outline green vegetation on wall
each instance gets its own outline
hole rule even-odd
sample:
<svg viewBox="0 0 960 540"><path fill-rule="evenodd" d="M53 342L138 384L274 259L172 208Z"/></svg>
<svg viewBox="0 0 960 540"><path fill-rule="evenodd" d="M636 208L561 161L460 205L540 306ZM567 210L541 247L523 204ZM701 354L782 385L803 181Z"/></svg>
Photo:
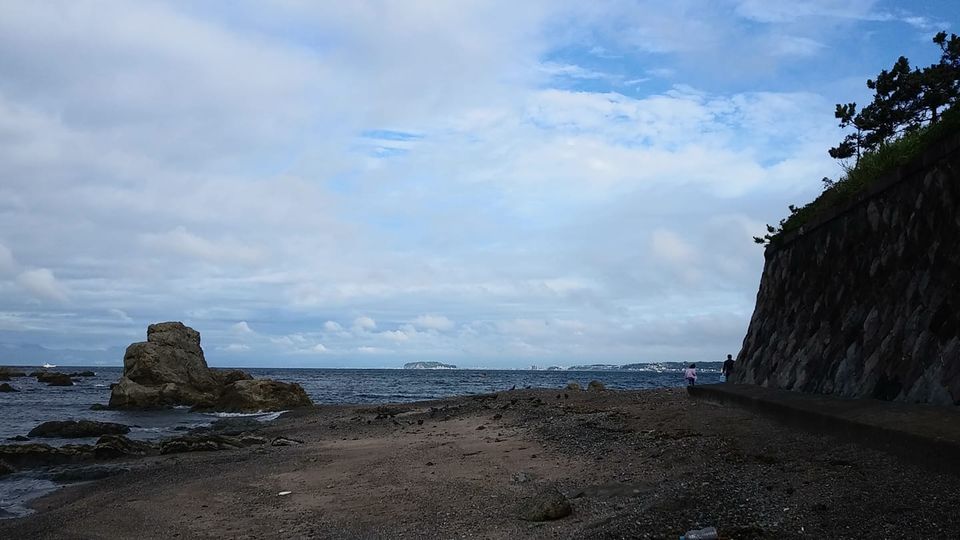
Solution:
<svg viewBox="0 0 960 540"><path fill-rule="evenodd" d="M846 175L836 181L824 177L824 192L812 202L802 207L789 206L791 214L775 227L767 224L767 234L753 239L760 244L777 243L783 233L798 229L817 215L847 202L880 177L910 162L937 140L960 131L960 84L960 36L939 32L932 40L941 50L941 61L924 68L911 68L908 59L901 56L890 70L883 70L876 78L867 81L867 87L875 91L874 100L858 112L856 103L837 104L835 112L840 127L849 131L837 146L829 149L829 154L843 163Z"/></svg>

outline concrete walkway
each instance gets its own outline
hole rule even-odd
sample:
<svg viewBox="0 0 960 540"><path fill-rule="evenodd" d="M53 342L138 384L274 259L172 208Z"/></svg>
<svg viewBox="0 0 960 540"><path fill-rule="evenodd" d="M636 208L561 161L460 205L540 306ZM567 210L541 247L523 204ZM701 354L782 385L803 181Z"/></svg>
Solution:
<svg viewBox="0 0 960 540"><path fill-rule="evenodd" d="M689 394L695 398L743 407L772 417L780 421L803 429L832 435L877 448L930 466L937 470L948 470L960 475L960 407L939 406L882 401L870 399L850 399L738 384L715 384L688 387Z"/></svg>

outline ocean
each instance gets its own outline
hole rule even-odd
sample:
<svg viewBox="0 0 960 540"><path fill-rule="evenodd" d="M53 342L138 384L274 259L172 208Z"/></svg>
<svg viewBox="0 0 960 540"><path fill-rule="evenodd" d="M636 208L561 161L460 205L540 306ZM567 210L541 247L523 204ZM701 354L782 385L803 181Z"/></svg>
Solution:
<svg viewBox="0 0 960 540"><path fill-rule="evenodd" d="M485 394L516 388L563 388L570 382L577 382L585 389L590 380L599 380L609 389L647 389L683 386L685 382L678 366L666 368L657 364L648 371L614 371L480 370L454 369L311 369L243 368L253 376L300 384L316 404L376 404L421 401L463 395ZM75 386L65 387L46 386L32 377L13 378L9 383L21 392L0 393L0 444L18 444L7 439L27 433L41 423L53 420L83 419L121 423L132 427L128 437L145 440L162 438L182 434L184 430L208 425L220 417L239 415L228 413L194 413L186 407L155 411L129 411L89 410L92 404L108 404L111 385L123 374L120 367L62 366L53 370L68 373L92 370L96 376L76 378ZM15 517L29 512L26 501L58 488L58 484L28 471L0 478L0 517ZM709 363L698 369L698 383L706 384L720 382L719 363ZM93 444L97 438L84 439L39 439L31 441L57 446L65 444ZM280 413L247 414L265 422L276 419ZM21 368L28 373L40 368Z"/></svg>

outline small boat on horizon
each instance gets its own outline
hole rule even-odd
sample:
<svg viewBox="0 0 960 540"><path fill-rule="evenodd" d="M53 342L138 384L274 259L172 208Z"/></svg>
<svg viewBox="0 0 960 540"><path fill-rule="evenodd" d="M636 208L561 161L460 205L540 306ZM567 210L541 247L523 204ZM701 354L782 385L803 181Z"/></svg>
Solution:
<svg viewBox="0 0 960 540"><path fill-rule="evenodd" d="M48 363L41 364L44 369L48 369L57 367L56 365Z"/></svg>

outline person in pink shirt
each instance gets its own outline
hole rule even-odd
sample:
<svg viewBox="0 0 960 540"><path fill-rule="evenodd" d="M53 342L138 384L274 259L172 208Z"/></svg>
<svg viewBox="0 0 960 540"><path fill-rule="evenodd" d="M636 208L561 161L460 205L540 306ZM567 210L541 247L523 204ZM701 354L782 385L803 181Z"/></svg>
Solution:
<svg viewBox="0 0 960 540"><path fill-rule="evenodd" d="M696 370L696 364L690 364L690 366L684 370L684 376L687 381L689 387L695 385L697 377Z"/></svg>

